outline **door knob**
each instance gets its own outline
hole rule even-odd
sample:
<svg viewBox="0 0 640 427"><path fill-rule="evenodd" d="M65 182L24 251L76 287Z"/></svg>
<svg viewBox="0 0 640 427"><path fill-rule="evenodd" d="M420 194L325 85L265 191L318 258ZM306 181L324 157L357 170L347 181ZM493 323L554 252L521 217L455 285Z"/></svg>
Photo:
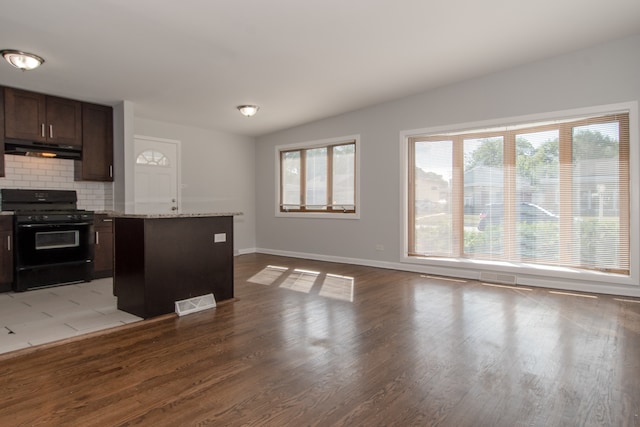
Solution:
<svg viewBox="0 0 640 427"><path fill-rule="evenodd" d="M174 211L178 209L176 206L174 206L170 209L173 211Z"/></svg>

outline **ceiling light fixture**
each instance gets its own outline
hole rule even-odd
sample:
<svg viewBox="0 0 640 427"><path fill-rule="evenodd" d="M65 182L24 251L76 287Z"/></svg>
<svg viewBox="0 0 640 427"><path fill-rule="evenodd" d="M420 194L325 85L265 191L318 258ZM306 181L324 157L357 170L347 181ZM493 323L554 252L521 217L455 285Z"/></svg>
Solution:
<svg viewBox="0 0 640 427"><path fill-rule="evenodd" d="M34 69L38 67L45 62L44 59L36 55L16 50L8 50L1 50L0 52L7 62L13 66L24 71L25 70L30 70Z"/></svg>
<svg viewBox="0 0 640 427"><path fill-rule="evenodd" d="M258 111L259 110L259 106L255 105L239 105L241 106L237 106L237 108L240 112L243 115L247 117L251 117L255 115Z"/></svg>

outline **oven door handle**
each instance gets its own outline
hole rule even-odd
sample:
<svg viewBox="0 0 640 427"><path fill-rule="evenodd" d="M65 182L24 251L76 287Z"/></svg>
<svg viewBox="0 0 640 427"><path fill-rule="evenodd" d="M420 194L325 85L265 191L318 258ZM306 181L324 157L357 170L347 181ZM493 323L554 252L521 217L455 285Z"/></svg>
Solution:
<svg viewBox="0 0 640 427"><path fill-rule="evenodd" d="M37 224L18 224L19 229L20 228L49 228L59 226L88 226L93 224L86 222L82 222L80 223L59 223Z"/></svg>

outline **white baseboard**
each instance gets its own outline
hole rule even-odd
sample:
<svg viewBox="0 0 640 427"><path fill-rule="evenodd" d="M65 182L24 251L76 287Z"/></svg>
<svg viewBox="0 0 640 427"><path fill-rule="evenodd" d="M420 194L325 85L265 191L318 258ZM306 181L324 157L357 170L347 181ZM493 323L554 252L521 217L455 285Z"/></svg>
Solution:
<svg viewBox="0 0 640 427"><path fill-rule="evenodd" d="M309 259L320 261L359 265L390 269L405 270L399 267L400 264L363 259L342 257L308 253L303 253L262 248L256 248L256 252L266 254L283 256L287 257Z"/></svg>
<svg viewBox="0 0 640 427"><path fill-rule="evenodd" d="M243 249L238 249L234 251L234 256L242 255L247 254L256 253L258 249L254 248L245 248Z"/></svg>

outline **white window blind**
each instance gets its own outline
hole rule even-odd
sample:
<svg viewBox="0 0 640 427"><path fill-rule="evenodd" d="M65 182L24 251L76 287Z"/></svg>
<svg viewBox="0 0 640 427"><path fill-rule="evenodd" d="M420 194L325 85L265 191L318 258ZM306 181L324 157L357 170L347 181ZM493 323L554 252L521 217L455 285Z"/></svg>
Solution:
<svg viewBox="0 0 640 427"><path fill-rule="evenodd" d="M280 162L280 212L313 213L348 213L352 214L356 212L356 141L348 140L335 143L327 144L305 148L288 148L279 152Z"/></svg>
<svg viewBox="0 0 640 427"><path fill-rule="evenodd" d="M627 112L538 123L524 123L508 127L413 137L409 140L409 213L408 254L414 256L447 257L549 264L629 274L629 118Z"/></svg>

